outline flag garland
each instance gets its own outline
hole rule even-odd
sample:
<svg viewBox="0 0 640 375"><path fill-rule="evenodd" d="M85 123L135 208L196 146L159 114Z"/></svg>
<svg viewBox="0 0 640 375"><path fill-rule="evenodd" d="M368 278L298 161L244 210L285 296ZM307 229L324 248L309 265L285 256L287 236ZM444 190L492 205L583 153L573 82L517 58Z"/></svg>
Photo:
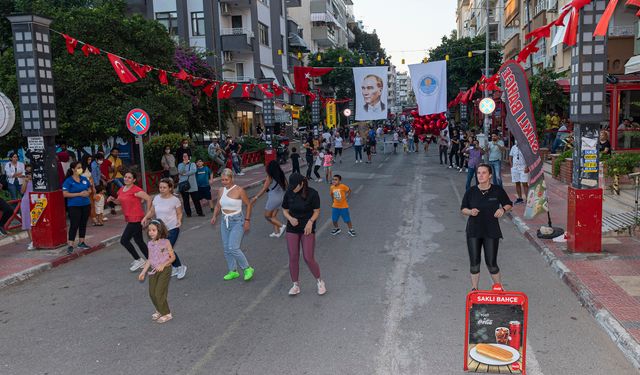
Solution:
<svg viewBox="0 0 640 375"><path fill-rule="evenodd" d="M182 69L178 72L173 72L146 64L142 64L135 61L106 51L102 51L94 46L63 33L51 29L52 31L61 35L65 40L65 44L67 52L73 55L79 44L82 45L81 49L85 57L92 55L101 55L105 53L120 81L125 84L131 84L141 79L145 79L151 72L156 71L158 80L161 85L169 85L169 76L174 78L176 82L181 81L185 82L196 88L200 88L204 94L211 98L217 88L218 92L217 97L220 99L230 99L239 84L234 82L219 81L195 76ZM286 92L290 97L293 93L293 88L278 85L274 81L271 85L267 84L242 84L242 98L249 98L256 87L265 97L270 98L282 96Z"/></svg>

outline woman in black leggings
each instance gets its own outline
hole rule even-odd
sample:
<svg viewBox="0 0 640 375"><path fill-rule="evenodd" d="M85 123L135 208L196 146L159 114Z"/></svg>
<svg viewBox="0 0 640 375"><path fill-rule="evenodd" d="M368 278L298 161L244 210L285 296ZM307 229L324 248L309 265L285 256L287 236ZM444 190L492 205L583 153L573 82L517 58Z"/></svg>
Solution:
<svg viewBox="0 0 640 375"><path fill-rule="evenodd" d="M451 141L451 147L449 155L449 168L453 168L454 166L459 168L460 166L459 154L460 146L460 138L457 130L453 130L452 132ZM456 162L455 166L453 163L453 159L455 157Z"/></svg>
<svg viewBox="0 0 640 375"><path fill-rule="evenodd" d="M83 175L84 169L81 162L72 162L66 173L66 177L62 186L63 195L66 201L70 222L68 234L68 241L67 254L71 254L74 250L76 235L80 236L77 247L82 250L86 250L91 248L85 242L86 228L90 213L90 207L91 203L89 198L91 187L90 181Z"/></svg>
<svg viewBox="0 0 640 375"><path fill-rule="evenodd" d="M485 263L494 283L501 283L499 268L497 264L497 257L499 242L502 236L499 224L499 218L512 209L512 203L504 189L500 186L491 184L492 172L491 166L487 164L480 164L476 171L478 184L467 190L462 200L461 209L463 215L469 216L466 229L467 237L467 244L469 255L472 290L477 290L479 281L481 254L483 247Z"/></svg>

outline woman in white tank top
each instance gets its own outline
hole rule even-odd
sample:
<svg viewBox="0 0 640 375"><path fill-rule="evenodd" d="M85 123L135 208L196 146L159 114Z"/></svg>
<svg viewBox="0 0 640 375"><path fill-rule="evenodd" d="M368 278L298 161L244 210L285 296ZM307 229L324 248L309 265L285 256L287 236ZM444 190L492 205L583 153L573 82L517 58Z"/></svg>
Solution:
<svg viewBox="0 0 640 375"><path fill-rule="evenodd" d="M250 267L244 254L240 248L244 233L250 229L250 222L252 207L251 203L244 189L239 186L233 184L233 172L229 169L224 169L221 174L221 181L223 186L218 193L219 198L214 210L213 216L211 220L211 224L216 224L218 216L221 212L223 216L220 225L225 259L226 259L228 267L228 273L224 276L224 280L232 280L240 277L238 266L243 270L243 276L245 281L249 281L253 277L254 269ZM245 218L242 209L243 204L247 206Z"/></svg>

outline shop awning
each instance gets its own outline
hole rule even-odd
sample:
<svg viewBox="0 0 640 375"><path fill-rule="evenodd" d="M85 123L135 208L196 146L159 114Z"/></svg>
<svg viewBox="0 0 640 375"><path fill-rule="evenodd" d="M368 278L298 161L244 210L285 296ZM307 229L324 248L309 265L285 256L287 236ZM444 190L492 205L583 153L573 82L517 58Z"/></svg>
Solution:
<svg viewBox="0 0 640 375"><path fill-rule="evenodd" d="M280 84L276 76L275 71L271 68L263 66L261 66L261 70L265 78L270 78L274 79L274 83L280 85Z"/></svg>
<svg viewBox="0 0 640 375"><path fill-rule="evenodd" d="M558 79L560 80L556 80L556 82L562 89L564 93L570 93L570 81L567 79Z"/></svg>
<svg viewBox="0 0 640 375"><path fill-rule="evenodd" d="M296 49L300 49L301 51L306 52L310 51L307 44L302 37L301 37L297 34L293 32L290 32L288 38L289 46Z"/></svg>
<svg viewBox="0 0 640 375"><path fill-rule="evenodd" d="M633 73L640 72L640 55L636 55L636 56L631 57L627 63L625 65L625 74L629 74Z"/></svg>
<svg viewBox="0 0 640 375"><path fill-rule="evenodd" d="M296 88L295 87L292 83L290 79L287 74L284 74L284 79L286 86L287 86L292 89Z"/></svg>

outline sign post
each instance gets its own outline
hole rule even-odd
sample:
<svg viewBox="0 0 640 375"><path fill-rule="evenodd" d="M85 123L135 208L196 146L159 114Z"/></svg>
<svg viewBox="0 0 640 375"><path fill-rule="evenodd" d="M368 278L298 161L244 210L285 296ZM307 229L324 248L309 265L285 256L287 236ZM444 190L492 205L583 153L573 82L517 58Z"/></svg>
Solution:
<svg viewBox="0 0 640 375"><path fill-rule="evenodd" d="M327 102L326 107L326 124L329 129L331 129L336 126L337 120L337 113L336 102L332 100L331 100Z"/></svg>
<svg viewBox="0 0 640 375"><path fill-rule="evenodd" d="M136 142L139 146L140 164L141 170L142 188L145 192L147 191L146 176L144 157L144 145L142 137L149 130L151 123L149 116L144 110L138 108L130 110L126 117L126 124L129 131L136 136Z"/></svg>

